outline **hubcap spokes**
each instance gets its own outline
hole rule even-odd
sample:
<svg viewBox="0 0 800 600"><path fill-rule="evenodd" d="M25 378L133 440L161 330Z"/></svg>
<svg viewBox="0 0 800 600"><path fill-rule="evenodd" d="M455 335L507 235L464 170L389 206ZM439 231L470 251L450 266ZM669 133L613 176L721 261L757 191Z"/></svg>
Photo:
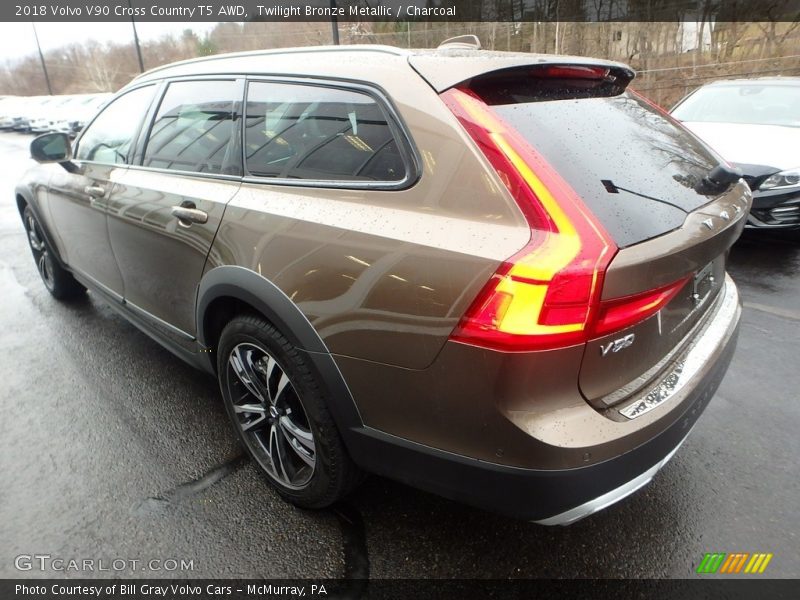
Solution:
<svg viewBox="0 0 800 600"><path fill-rule="evenodd" d="M315 444L306 413L287 374L276 360L262 348L250 343L240 343L231 351L228 362L229 376L229 391L238 425L251 443L258 460L271 476L284 486L298 490L308 484L315 469Z"/></svg>
<svg viewBox="0 0 800 600"><path fill-rule="evenodd" d="M40 252L44 250L44 245L39 236L37 228L36 223L32 216L28 214L27 221L27 226L29 242L33 250Z"/></svg>
<svg viewBox="0 0 800 600"><path fill-rule="evenodd" d="M45 284L48 288L52 287L53 280L51 259L48 252L44 250L37 261L37 267Z"/></svg>

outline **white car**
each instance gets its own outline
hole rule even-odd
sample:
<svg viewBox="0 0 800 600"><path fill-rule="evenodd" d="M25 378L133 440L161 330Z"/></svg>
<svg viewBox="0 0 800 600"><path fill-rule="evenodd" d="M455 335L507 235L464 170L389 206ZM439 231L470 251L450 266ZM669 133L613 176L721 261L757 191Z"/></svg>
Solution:
<svg viewBox="0 0 800 600"><path fill-rule="evenodd" d="M18 111L18 107L21 101L20 98L12 96L7 96L0 99L0 130L13 129Z"/></svg>
<svg viewBox="0 0 800 600"><path fill-rule="evenodd" d="M54 130L55 122L60 118L63 108L67 106L74 100L75 96L69 95L54 96L37 112L30 118L29 125L29 130L33 133L46 133Z"/></svg>
<svg viewBox="0 0 800 600"><path fill-rule="evenodd" d="M71 103L65 108L63 116L55 122L53 127L53 131L67 134L73 136L77 134L87 122L91 120L103 105L104 105L112 95L107 93L85 95L79 100Z"/></svg>
<svg viewBox="0 0 800 600"><path fill-rule="evenodd" d="M748 221L748 227L769 228L800 228L800 77L774 77L745 80L726 80L714 82L701 87L680 101L672 110L672 114L730 163L741 169L754 194L753 204Z"/></svg>

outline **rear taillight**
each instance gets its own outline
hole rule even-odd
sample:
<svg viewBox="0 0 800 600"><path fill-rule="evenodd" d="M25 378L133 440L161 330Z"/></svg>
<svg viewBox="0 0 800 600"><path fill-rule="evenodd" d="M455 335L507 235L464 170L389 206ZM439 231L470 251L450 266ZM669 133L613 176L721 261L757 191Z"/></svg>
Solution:
<svg viewBox="0 0 800 600"><path fill-rule="evenodd" d="M491 163L525 215L531 228L531 240L524 249L504 263L475 300L452 335L455 340L503 350L530 350L560 347L587 341L599 306L603 275L617 248L577 195L544 158L507 125L479 98L469 91L450 89L442 95L444 101Z"/></svg>
<svg viewBox="0 0 800 600"><path fill-rule="evenodd" d="M610 237L573 190L534 148L523 139L470 90L452 89L441 95L444 101L489 161L524 213L531 230L531 240L521 251L504 262L472 303L451 336L456 341L506 351L524 351L550 349L576 344L629 327L653 315L668 303L685 285L687 277L667 286L631 296L601 301L604 273L618 249Z"/></svg>
<svg viewBox="0 0 800 600"><path fill-rule="evenodd" d="M688 281L689 277L685 277L671 284L639 294L614 299L601 302L597 320L594 327L594 334L602 335L623 329L642 321L658 312L663 307L681 290Z"/></svg>

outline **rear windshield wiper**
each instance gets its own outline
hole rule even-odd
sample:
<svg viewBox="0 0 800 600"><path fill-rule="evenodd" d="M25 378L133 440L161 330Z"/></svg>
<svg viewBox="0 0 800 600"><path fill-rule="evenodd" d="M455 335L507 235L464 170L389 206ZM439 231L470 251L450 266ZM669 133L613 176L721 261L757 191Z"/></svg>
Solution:
<svg viewBox="0 0 800 600"><path fill-rule="evenodd" d="M719 164L708 172L693 188L698 193L704 195L715 195L723 193L733 184L743 177L742 170L723 164ZM616 194L622 191L644 198L671 206L678 209L687 214L690 212L680 206L665 200L651 196L625 188L616 184L611 180L601 180L602 184L608 193Z"/></svg>
<svg viewBox="0 0 800 600"><path fill-rule="evenodd" d="M662 203L675 208L687 214L690 212L678 205L665 200L637 192L617 185L611 180L600 180L608 193L618 194L620 190L640 197L657 202Z"/></svg>
<svg viewBox="0 0 800 600"><path fill-rule="evenodd" d="M701 194L718 194L724 192L733 184L743 177L743 173L740 169L723 164L719 164L710 170L706 176L695 186L695 191Z"/></svg>

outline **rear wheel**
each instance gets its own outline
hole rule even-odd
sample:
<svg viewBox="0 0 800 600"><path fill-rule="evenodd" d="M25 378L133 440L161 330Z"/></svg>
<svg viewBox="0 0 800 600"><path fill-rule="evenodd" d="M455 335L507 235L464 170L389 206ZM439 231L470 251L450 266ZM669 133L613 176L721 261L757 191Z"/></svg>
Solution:
<svg viewBox="0 0 800 600"><path fill-rule="evenodd" d="M357 467L350 460L328 409L326 400L306 358L285 337L263 318L255 315L234 317L224 329L220 338L218 357L218 374L222 393L229 416L241 440L268 480L281 495L297 505L308 508L321 508L331 504L349 492L359 478Z"/></svg>
<svg viewBox="0 0 800 600"><path fill-rule="evenodd" d="M87 289L76 281L70 272L63 268L55 258L52 250L42 233L42 229L30 207L26 206L23 213L23 219L29 243L37 269L45 286L54 298L61 300L69 299L84 294Z"/></svg>

